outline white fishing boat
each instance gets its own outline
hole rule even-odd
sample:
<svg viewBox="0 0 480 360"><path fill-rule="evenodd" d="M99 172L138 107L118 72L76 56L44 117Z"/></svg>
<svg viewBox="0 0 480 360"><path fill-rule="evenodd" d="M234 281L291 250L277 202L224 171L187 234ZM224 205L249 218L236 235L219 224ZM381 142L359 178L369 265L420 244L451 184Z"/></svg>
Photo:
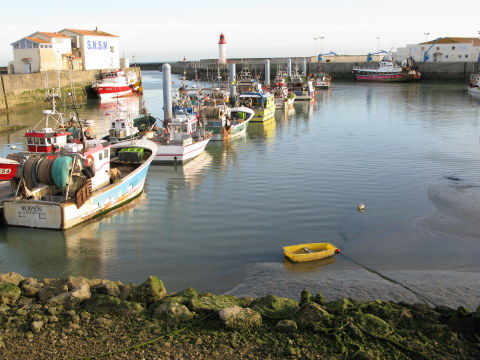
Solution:
<svg viewBox="0 0 480 360"><path fill-rule="evenodd" d="M159 129L150 139L158 144L158 149L153 162L164 163L181 163L189 160L202 153L212 137L211 133L207 131L197 117L195 113L191 114L191 108L175 107L172 118L163 120L163 127Z"/></svg>
<svg viewBox="0 0 480 360"><path fill-rule="evenodd" d="M315 90L313 85L313 81L306 76L303 76L298 73L298 68L296 68L295 74L292 75L287 84L289 91L295 95L295 101L305 100L309 101L314 99Z"/></svg>
<svg viewBox="0 0 480 360"><path fill-rule="evenodd" d="M314 86L317 89L326 89L330 88L331 84L331 75L324 71L319 69L318 71L313 74L313 78Z"/></svg>
<svg viewBox="0 0 480 360"><path fill-rule="evenodd" d="M141 93L141 85L134 71L128 71L126 74L124 70L114 70L101 73L101 79L93 82L92 85L92 90L101 98L112 98L119 97Z"/></svg>
<svg viewBox="0 0 480 360"><path fill-rule="evenodd" d="M252 109L245 107L240 107L230 108L224 105L220 105L215 107L205 107L200 110L200 121L205 124L205 129L211 133L212 133L212 140L219 141L234 138L245 134L249 123L255 114Z"/></svg>
<svg viewBox="0 0 480 360"><path fill-rule="evenodd" d="M38 153L22 152L9 154L9 158L19 162L18 176L11 180L16 190L15 196L3 200L3 219L6 225L15 226L64 230L114 209L135 198L142 192L148 169L157 151L156 143L146 140L123 141L113 145L103 140L92 139L88 140L84 139L80 144L75 142L64 144L61 150L55 153Z"/></svg>
<svg viewBox="0 0 480 360"><path fill-rule="evenodd" d="M421 73L416 70L415 64L413 58L406 59L401 66L395 64L392 54L391 52L386 55L383 58L375 67L361 67L355 66L352 72L357 81L387 82L401 82L419 80L421 77Z"/></svg>
<svg viewBox="0 0 480 360"><path fill-rule="evenodd" d="M279 83L280 79L275 79L272 83L270 88L270 92L273 93L274 97L275 107L278 109L283 109L293 107L296 96L293 92L290 92L287 86L284 82L280 82Z"/></svg>
<svg viewBox="0 0 480 360"><path fill-rule="evenodd" d="M468 87L468 91L472 93L476 93L480 94L480 73L475 73L477 74L472 74L470 78Z"/></svg>

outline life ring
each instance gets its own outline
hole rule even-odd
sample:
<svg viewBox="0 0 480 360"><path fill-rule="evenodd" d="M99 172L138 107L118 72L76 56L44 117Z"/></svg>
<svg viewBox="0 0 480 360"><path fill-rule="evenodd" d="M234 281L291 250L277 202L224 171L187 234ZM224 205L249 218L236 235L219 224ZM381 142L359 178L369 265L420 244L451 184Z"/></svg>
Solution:
<svg viewBox="0 0 480 360"><path fill-rule="evenodd" d="M88 155L86 158L86 162L85 162L87 167L90 166L93 170L94 168L94 159L92 155Z"/></svg>

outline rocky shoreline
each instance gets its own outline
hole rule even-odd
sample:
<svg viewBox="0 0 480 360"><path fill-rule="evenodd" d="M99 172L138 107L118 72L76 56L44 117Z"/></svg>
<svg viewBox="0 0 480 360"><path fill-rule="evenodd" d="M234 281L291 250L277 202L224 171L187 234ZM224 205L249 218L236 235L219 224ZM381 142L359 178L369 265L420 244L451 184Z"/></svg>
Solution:
<svg viewBox="0 0 480 360"><path fill-rule="evenodd" d="M230 295L199 294L195 289L189 288L177 293L168 293L162 281L153 275L140 285L105 280L71 276L63 279L42 279L26 278L16 273L0 274L0 359L226 359L399 359L480 359L480 307L472 311L464 307L454 309L444 306L430 307L426 305L399 303L381 300L360 302L347 298L327 302L321 293L313 294L306 290L301 292L299 300L268 295L258 298L240 298Z"/></svg>

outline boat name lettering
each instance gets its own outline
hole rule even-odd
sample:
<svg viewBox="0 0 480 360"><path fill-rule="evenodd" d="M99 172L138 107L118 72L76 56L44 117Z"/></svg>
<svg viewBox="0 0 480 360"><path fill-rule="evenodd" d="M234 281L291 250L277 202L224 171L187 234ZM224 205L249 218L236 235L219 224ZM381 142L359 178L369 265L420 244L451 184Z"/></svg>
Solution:
<svg viewBox="0 0 480 360"><path fill-rule="evenodd" d="M87 49L90 50L107 50L108 46L108 42L106 41L102 41L88 40L87 43Z"/></svg>
<svg viewBox="0 0 480 360"><path fill-rule="evenodd" d="M11 169L0 169L0 174L9 174L11 173Z"/></svg>
<svg viewBox="0 0 480 360"><path fill-rule="evenodd" d="M21 208L21 210L29 214L37 214L42 212L42 207L38 206L34 206L22 205Z"/></svg>

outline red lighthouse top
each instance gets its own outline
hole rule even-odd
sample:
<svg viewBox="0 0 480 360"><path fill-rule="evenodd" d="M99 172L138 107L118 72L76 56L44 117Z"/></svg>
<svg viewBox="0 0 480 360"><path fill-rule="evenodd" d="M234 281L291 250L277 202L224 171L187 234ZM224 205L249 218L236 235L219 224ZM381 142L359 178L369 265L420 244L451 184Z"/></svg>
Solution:
<svg viewBox="0 0 480 360"><path fill-rule="evenodd" d="M220 33L220 38L218 44L226 44L225 37L223 33L221 35Z"/></svg>

